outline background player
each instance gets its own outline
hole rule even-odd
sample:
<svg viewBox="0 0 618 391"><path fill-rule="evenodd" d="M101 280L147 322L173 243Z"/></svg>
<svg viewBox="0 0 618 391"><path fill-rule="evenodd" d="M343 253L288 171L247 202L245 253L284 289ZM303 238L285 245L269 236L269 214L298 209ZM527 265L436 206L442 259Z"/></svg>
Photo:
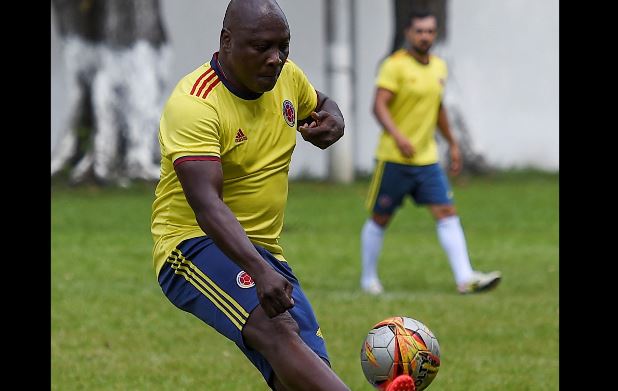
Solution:
<svg viewBox="0 0 618 391"><path fill-rule="evenodd" d="M451 132L442 98L448 68L443 60L429 53L436 36L437 21L435 16L427 12L412 13L404 32L409 48L398 50L382 62L377 79L373 113L383 127L376 153L376 164L367 199L367 207L373 212L362 227L361 238L362 267L361 288L368 293L378 294L384 291L377 272L377 264L383 241L385 229L406 195L410 195L417 205L426 205L435 220L439 240L448 257L459 292L464 293L480 292L495 287L502 278L499 272L483 273L472 270L462 227L454 205L447 178L438 162L438 149L434 134L437 125L449 146L451 174L458 175L462 164L458 144Z"/></svg>

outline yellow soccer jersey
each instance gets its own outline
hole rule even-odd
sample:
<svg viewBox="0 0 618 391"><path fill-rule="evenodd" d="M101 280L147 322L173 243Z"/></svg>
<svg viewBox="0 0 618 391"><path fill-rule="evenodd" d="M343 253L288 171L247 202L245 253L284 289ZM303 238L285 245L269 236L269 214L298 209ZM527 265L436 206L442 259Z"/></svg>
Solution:
<svg viewBox="0 0 618 391"><path fill-rule="evenodd" d="M162 158L160 180L155 191L156 198L152 207L151 229L154 242L153 257L157 274L171 251L183 240L204 235L187 201L173 167L186 160L220 160L223 171L223 201L230 208L253 243L263 246L279 259L284 261L282 247L277 243L282 227L288 191L288 171L296 141L297 120L307 118L317 105L317 93L301 69L291 61L287 61L273 90L260 94L241 94L230 84L218 67L216 52L211 60L183 78L177 85L165 105L160 122L159 137Z"/></svg>
<svg viewBox="0 0 618 391"><path fill-rule="evenodd" d="M411 158L404 158L391 135L384 128L380 137L376 152L377 160L414 165L426 165L438 162L438 151L435 136L439 106L441 101L447 76L447 67L445 62L436 56L430 56L429 64L425 65L420 63L405 50L401 49L391 55L381 64L377 79L376 86L393 92L394 96L390 103L389 108L392 117L397 127L410 141L417 151Z"/></svg>

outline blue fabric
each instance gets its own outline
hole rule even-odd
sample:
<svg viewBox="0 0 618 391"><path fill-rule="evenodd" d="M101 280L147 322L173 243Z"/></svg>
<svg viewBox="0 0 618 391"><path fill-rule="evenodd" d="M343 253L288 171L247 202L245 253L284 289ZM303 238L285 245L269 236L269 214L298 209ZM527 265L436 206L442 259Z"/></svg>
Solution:
<svg viewBox="0 0 618 391"><path fill-rule="evenodd" d="M434 164L422 166L416 166L386 162L384 168L378 193L373 209L373 213L391 215L402 204L405 194L410 195L417 205L449 205L453 203L452 194L447 177L438 163Z"/></svg>
<svg viewBox="0 0 618 391"><path fill-rule="evenodd" d="M245 346L240 329L231 319L243 326L247 316L235 308L238 304L249 314L259 303L254 285L246 284L247 278L238 282L237 278L242 271L238 265L229 259L210 238L204 236L186 240L180 244L164 265L159 275L159 283L166 297L177 307L194 315L234 342L262 374L267 383L271 386L273 369L260 353ZM329 361L324 340L316 335L319 326L311 306L292 270L287 263L278 260L264 248L255 246L264 259L293 285L293 298L296 305L288 311L298 324L301 338L315 353L327 362ZM185 271L196 266L207 278L202 277L199 273ZM222 292L228 295L236 304L226 297ZM196 285L202 288L207 294L203 293ZM188 260L192 266L185 262L179 260ZM194 281L189 282L186 277ZM177 265L182 265L179 269ZM223 307L223 311L218 307Z"/></svg>

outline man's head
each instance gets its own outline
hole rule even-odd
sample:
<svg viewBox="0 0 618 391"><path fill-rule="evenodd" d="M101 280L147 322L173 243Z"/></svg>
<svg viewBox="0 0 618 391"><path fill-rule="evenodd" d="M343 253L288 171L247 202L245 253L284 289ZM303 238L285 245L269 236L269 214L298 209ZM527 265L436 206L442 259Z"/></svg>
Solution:
<svg viewBox="0 0 618 391"><path fill-rule="evenodd" d="M411 14L407 25L405 29L405 36L413 50L423 55L427 54L432 46L437 34L437 20L434 14L427 11L416 11Z"/></svg>
<svg viewBox="0 0 618 391"><path fill-rule="evenodd" d="M232 73L225 75L241 88L258 93L269 91L274 87L289 53L290 30L285 15L275 0L231 0L226 11L220 38L220 49L219 56L224 68Z"/></svg>

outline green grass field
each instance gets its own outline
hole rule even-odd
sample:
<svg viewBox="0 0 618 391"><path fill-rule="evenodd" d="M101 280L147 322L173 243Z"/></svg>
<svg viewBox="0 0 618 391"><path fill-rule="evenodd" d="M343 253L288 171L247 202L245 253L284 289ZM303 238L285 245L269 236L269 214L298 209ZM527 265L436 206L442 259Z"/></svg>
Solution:
<svg viewBox="0 0 618 391"><path fill-rule="evenodd" d="M433 221L426 210L414 207L409 201L393 221L386 235L379 269L387 293L378 298L362 294L358 288L360 257L359 232L367 215L363 205L368 182L363 180L347 187L315 182L292 182L282 241L288 260L299 277L317 313L335 371L354 391L373 390L362 374L359 359L360 345L371 325L389 316L402 315L419 319L435 332L441 347L441 368L429 391L531 391L558 390L558 274L558 175L525 172L494 175L490 178L472 178L454 184L455 197L474 267L482 270L501 269L504 280L495 292L464 297L456 293L448 262L438 242ZM154 186L142 184L125 189L72 188L53 183L51 202L51 295L51 390L268 390L260 375L234 345L195 318L175 308L163 295L157 283L151 260L150 212Z"/></svg>

